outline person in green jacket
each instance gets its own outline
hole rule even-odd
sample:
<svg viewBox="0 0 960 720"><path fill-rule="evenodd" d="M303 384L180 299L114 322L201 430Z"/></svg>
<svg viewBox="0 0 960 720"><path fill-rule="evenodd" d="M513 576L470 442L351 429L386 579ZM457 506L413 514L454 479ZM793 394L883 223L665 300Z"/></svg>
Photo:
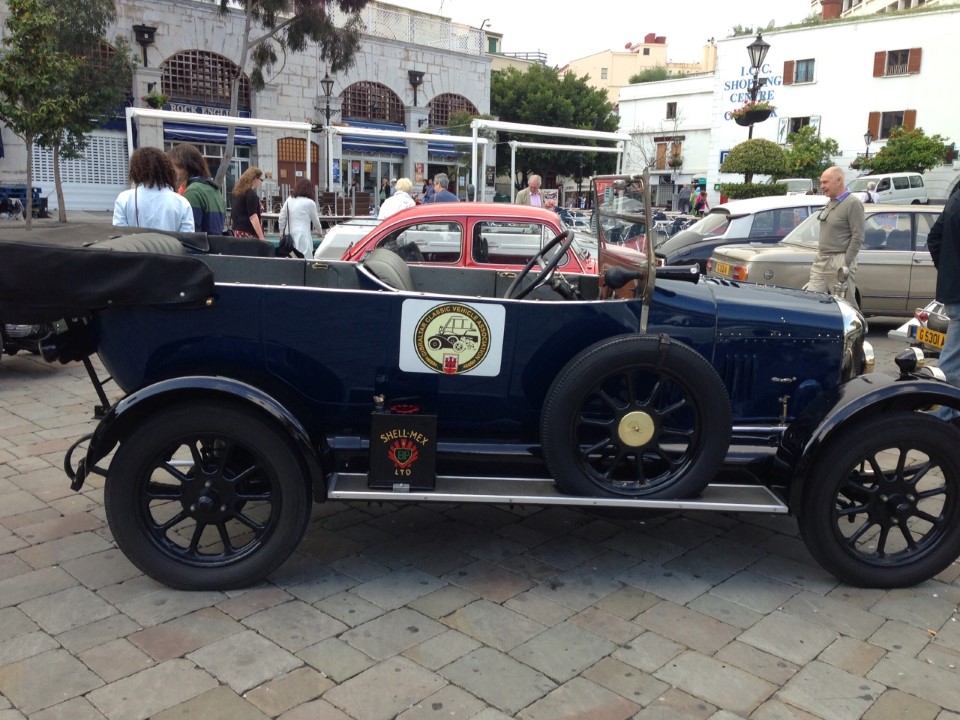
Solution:
<svg viewBox="0 0 960 720"><path fill-rule="evenodd" d="M203 156L193 144L185 143L173 147L168 153L177 173L180 193L188 200L193 210L195 231L217 235L223 234L226 216L226 205L218 187L209 176L209 169Z"/></svg>

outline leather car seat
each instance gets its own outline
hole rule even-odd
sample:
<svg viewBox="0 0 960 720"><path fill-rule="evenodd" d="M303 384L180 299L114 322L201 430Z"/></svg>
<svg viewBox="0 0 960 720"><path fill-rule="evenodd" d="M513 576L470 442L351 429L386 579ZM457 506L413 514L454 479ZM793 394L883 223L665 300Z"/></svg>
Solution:
<svg viewBox="0 0 960 720"><path fill-rule="evenodd" d="M377 248L371 252L362 260L361 265L371 274L384 283L398 290L409 291L417 291L408 266L397 254L385 248Z"/></svg>

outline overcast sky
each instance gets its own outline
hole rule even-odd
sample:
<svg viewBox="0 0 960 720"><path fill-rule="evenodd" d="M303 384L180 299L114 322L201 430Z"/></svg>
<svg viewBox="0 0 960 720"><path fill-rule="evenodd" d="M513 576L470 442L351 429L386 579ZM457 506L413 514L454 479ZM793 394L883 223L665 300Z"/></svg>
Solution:
<svg viewBox="0 0 960 720"><path fill-rule="evenodd" d="M666 2L650 0L607 0L600 2L561 0L546 2L542 0L384 0L394 5L444 16L456 22L478 27L488 18L488 29L503 34L502 51L507 52L546 52L549 66L562 66L572 60L610 49L623 49L627 42L641 42L647 33L654 33L667 38L669 62L700 62L703 44L711 37L720 39L728 36L735 25L766 26L772 19L779 25L801 21L811 13L811 0L774 0L767 2L752 0L689 0L682 2Z"/></svg>

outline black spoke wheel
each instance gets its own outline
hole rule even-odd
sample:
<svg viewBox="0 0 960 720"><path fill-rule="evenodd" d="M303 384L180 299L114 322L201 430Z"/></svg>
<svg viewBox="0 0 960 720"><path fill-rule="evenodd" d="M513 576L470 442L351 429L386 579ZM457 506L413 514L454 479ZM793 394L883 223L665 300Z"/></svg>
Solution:
<svg viewBox="0 0 960 720"><path fill-rule="evenodd" d="M309 483L293 445L273 423L250 410L230 403L215 404L191 403L168 408L152 415L122 442L110 466L104 490L107 520L119 547L138 568L157 581L174 588L192 590L228 589L243 587L259 581L289 557L301 539L310 517Z"/></svg>
<svg viewBox="0 0 960 720"><path fill-rule="evenodd" d="M663 336L628 336L600 342L580 353L560 372L548 393L541 422L541 442L546 463L560 490L575 495L665 499L697 496L712 479L726 456L732 424L730 404L724 385L712 366L692 348Z"/></svg>
<svg viewBox="0 0 960 720"><path fill-rule="evenodd" d="M812 554L824 567L846 583L866 587L907 587L931 578L951 564L960 554L960 466L956 453L960 443L960 430L931 415L909 412L869 420L847 429L824 448L807 477L798 519L801 533Z"/></svg>

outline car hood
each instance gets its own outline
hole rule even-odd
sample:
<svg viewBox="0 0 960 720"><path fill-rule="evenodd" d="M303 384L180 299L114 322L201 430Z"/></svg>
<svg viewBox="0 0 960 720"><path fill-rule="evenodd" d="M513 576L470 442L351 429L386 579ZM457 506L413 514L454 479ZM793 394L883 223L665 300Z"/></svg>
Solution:
<svg viewBox="0 0 960 720"><path fill-rule="evenodd" d="M792 244L779 242L774 244L756 243L723 245L715 249L713 257L721 261L742 263L750 261L803 263L810 263L815 253L814 249Z"/></svg>

